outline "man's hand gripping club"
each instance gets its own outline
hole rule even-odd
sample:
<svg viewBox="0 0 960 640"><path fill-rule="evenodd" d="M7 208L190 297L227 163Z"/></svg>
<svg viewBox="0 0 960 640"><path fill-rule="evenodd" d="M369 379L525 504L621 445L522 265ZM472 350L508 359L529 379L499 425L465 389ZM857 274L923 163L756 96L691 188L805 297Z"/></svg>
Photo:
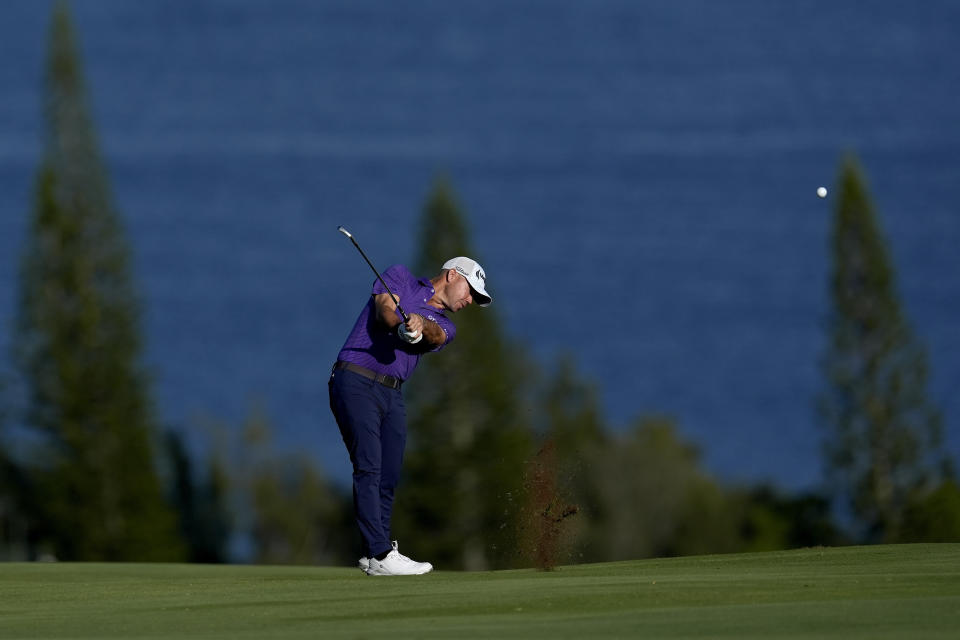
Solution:
<svg viewBox="0 0 960 640"><path fill-rule="evenodd" d="M398 337L411 344L419 343L423 337L424 321L423 317L417 314L409 314L406 324L398 318L397 297L382 293L375 296L375 304L378 320L390 328L396 327Z"/></svg>
<svg viewBox="0 0 960 640"><path fill-rule="evenodd" d="M421 341L423 337L423 332L424 320L419 314L409 314L408 321L405 325L402 321L398 326L398 334L401 339L411 344L415 344Z"/></svg>

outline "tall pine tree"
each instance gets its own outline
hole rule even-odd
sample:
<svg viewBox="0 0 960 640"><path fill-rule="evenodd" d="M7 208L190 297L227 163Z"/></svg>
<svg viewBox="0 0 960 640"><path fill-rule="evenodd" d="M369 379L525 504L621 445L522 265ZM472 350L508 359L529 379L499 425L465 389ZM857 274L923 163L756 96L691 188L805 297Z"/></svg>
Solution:
<svg viewBox="0 0 960 640"><path fill-rule="evenodd" d="M81 66L66 3L58 3L53 11L45 86L45 135L43 156L37 175L34 207L22 267L15 354L27 392L25 423L43 436L47 454L36 469L41 510L40 534L58 558L74 560L160 560L181 558L182 550L173 513L165 502L154 464L155 422L142 365L138 307L131 280L128 249L111 193L88 108Z"/></svg>
<svg viewBox="0 0 960 640"><path fill-rule="evenodd" d="M469 307L452 317L457 327L456 339L441 352L423 357L408 391L408 427L410 435L404 480L398 498L397 529L416 539L416 552L441 567L479 569L508 566L518 562L515 534L519 515L523 465L530 453L532 438L523 410L526 387L522 351L506 339L498 321L495 303L488 309ZM496 267L485 263L471 245L464 218L447 182L438 181L425 207L420 227L420 244L413 270L419 276L431 277L440 272L442 264L450 258L463 255L478 259L490 276L491 292L496 296Z"/></svg>
<svg viewBox="0 0 960 640"><path fill-rule="evenodd" d="M826 468L838 495L845 499L868 540L898 540L905 510L911 499L937 479L942 458L940 416L926 395L927 367L925 351L914 336L903 313L896 290L894 268L876 218L859 164L850 156L841 165L832 234L831 312L829 318L829 341L823 364L827 384L820 403L829 430L825 442Z"/></svg>

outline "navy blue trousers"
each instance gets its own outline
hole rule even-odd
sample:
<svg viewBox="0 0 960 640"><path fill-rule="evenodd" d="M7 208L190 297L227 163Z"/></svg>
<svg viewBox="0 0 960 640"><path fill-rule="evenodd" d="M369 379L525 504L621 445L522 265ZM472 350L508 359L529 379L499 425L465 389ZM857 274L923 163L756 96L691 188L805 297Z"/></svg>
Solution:
<svg viewBox="0 0 960 640"><path fill-rule="evenodd" d="M335 370L329 380L330 405L350 457L353 468L353 497L357 524L363 540L364 551L367 557L373 557L391 549L391 518L395 490L399 482L406 437L406 412L401 392L347 370Z"/></svg>

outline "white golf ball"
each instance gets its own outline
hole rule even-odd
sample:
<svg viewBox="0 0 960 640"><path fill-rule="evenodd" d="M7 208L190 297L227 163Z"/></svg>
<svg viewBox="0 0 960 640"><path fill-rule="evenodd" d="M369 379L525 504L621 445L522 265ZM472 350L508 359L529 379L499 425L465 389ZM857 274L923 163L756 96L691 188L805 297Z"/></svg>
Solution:
<svg viewBox="0 0 960 640"><path fill-rule="evenodd" d="M817 195L821 198L825 198L827 194L827 190L825 187L821 186L817 188Z"/></svg>

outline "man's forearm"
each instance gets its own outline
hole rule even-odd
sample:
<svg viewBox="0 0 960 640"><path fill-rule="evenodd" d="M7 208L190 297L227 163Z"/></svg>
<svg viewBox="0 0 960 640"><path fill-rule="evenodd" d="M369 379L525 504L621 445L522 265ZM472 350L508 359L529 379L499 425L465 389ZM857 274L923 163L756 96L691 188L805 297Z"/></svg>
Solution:
<svg viewBox="0 0 960 640"><path fill-rule="evenodd" d="M436 323L428 319L424 318L422 332L425 341L434 346L442 346L446 341L446 332Z"/></svg>
<svg viewBox="0 0 960 640"><path fill-rule="evenodd" d="M375 295L375 302L374 306L377 320L379 322L388 329L395 329L402 321L401 317L397 309L396 302L387 293Z"/></svg>
<svg viewBox="0 0 960 640"><path fill-rule="evenodd" d="M387 293L375 295L375 307L377 320L389 330L394 330L403 322L397 310L396 302ZM418 329L422 332L424 341L432 346L442 346L447 340L446 332L436 323L416 313L411 313L409 327L414 330Z"/></svg>

